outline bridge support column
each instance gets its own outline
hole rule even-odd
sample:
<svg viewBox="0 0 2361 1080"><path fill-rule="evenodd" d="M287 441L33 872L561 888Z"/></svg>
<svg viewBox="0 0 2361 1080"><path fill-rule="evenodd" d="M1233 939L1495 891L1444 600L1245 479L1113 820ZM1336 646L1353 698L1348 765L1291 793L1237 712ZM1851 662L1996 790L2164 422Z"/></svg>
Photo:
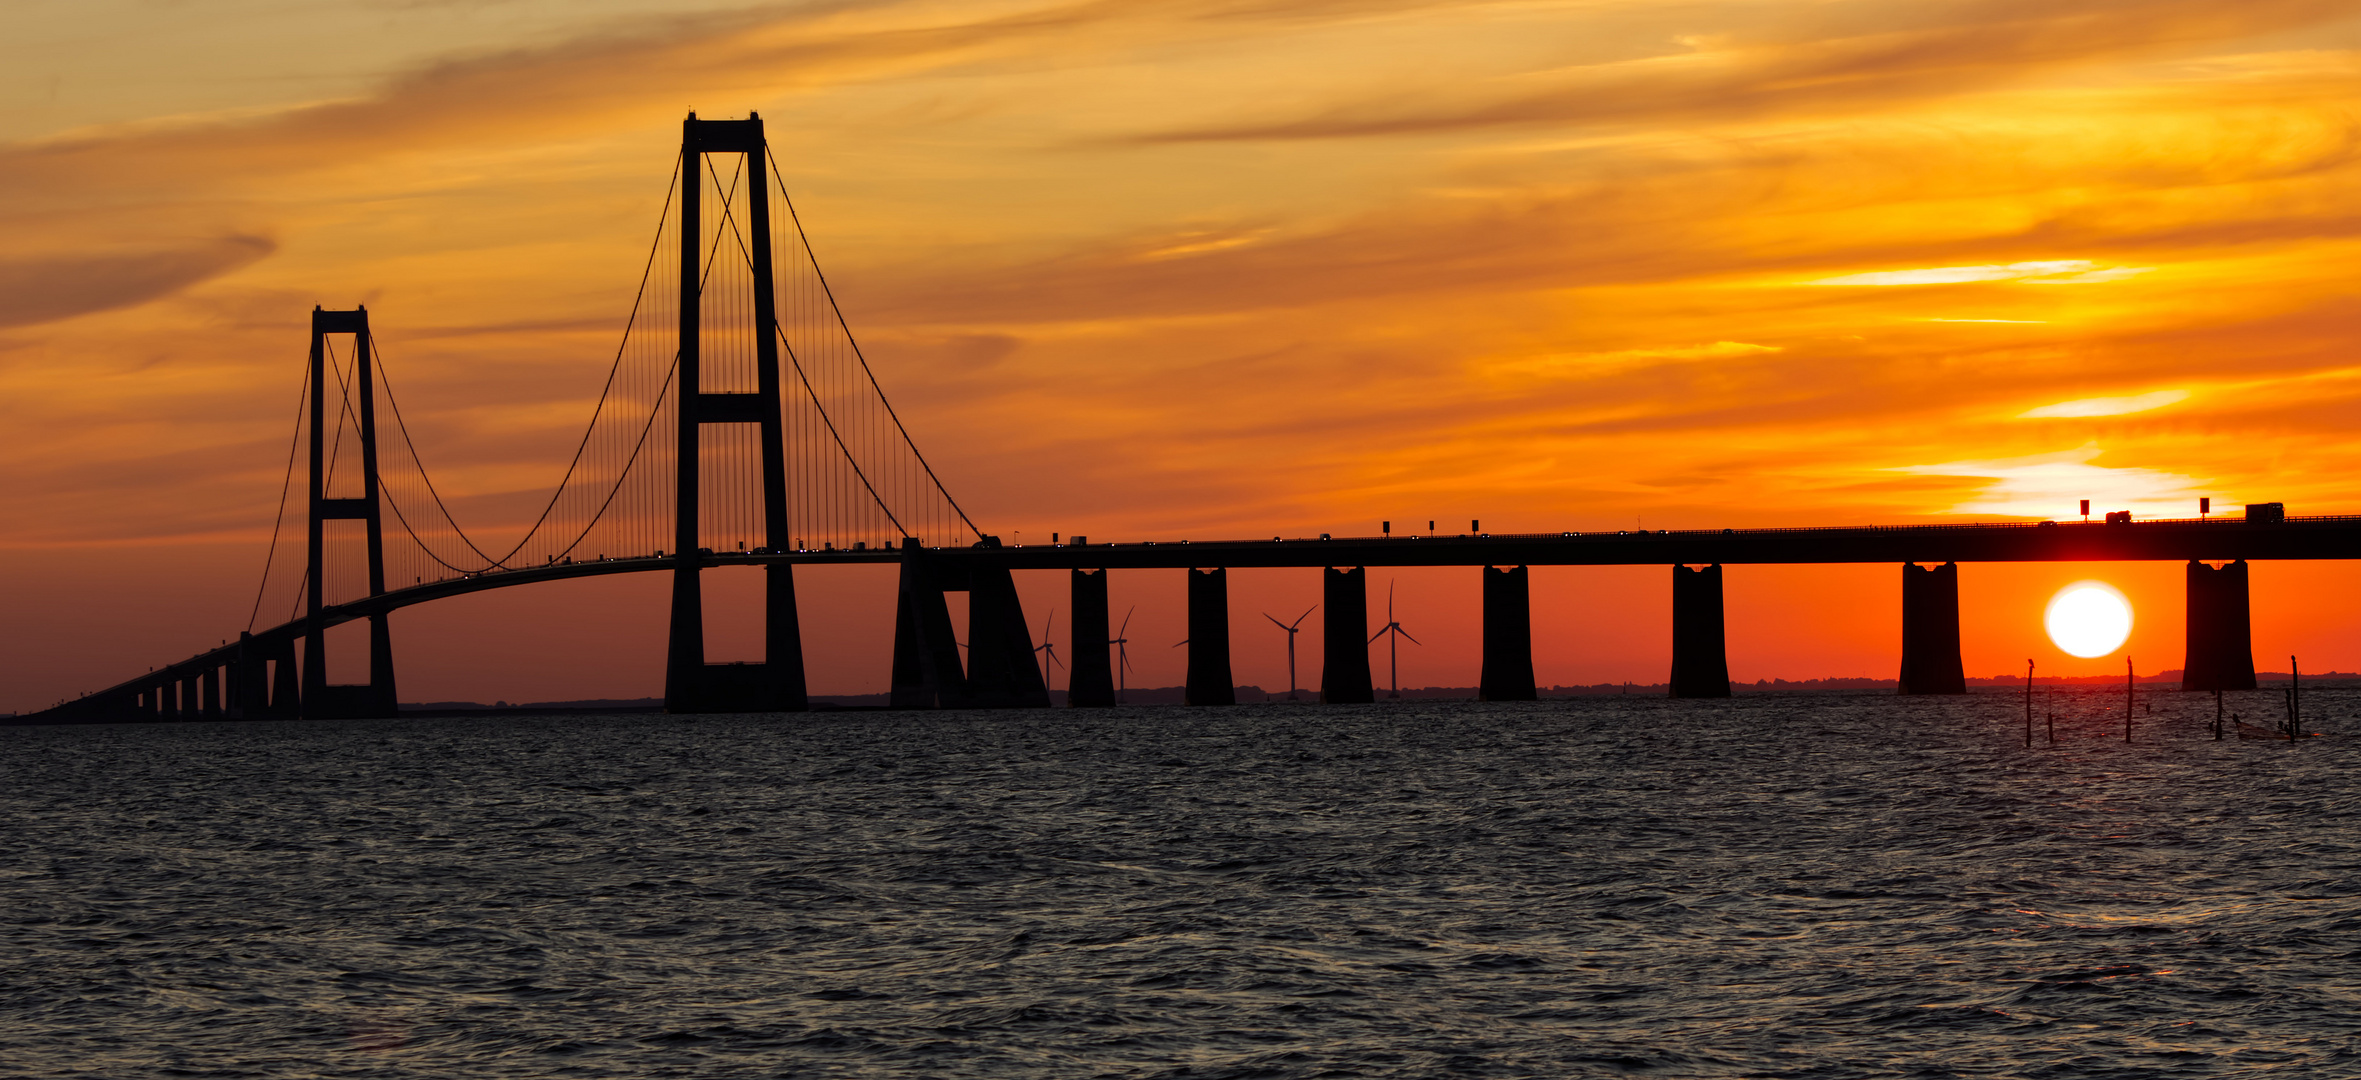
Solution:
<svg viewBox="0 0 2361 1080"><path fill-rule="evenodd" d="M1365 567L1342 569L1327 567L1322 569L1323 597L1323 664L1319 696L1323 704L1369 704L1374 701L1372 677L1368 654L1367 601Z"/></svg>
<svg viewBox="0 0 2361 1080"><path fill-rule="evenodd" d="M966 682L941 581L932 560L916 538L903 539L890 705L896 709L961 708L967 704Z"/></svg>
<svg viewBox="0 0 2361 1080"><path fill-rule="evenodd" d="M291 720L302 716L299 670L294 639L289 636L277 639L267 654L273 666L267 716L272 719Z"/></svg>
<svg viewBox="0 0 2361 1080"><path fill-rule="evenodd" d="M1095 572L1077 569L1071 572L1070 608L1071 654L1068 697L1068 707L1110 707L1116 704L1112 661L1108 571L1102 569Z"/></svg>
<svg viewBox="0 0 2361 1080"><path fill-rule="evenodd" d="M198 698L197 719L219 719L221 712L220 682L217 667L209 663L197 675Z"/></svg>
<svg viewBox="0 0 2361 1080"><path fill-rule="evenodd" d="M802 712L808 710L808 686L800 635L799 609L795 591L792 565L783 563L766 566L765 643L766 692L769 707L776 711Z"/></svg>
<svg viewBox="0 0 2361 1080"><path fill-rule="evenodd" d="M1481 567L1483 614L1482 662L1478 700L1491 701L1529 701L1537 699L1531 647L1529 576L1528 567L1497 568Z"/></svg>
<svg viewBox="0 0 2361 1080"><path fill-rule="evenodd" d="M2183 690L2251 690L2258 686L2252 657L2249 576L2247 563L2241 559L2216 568L2194 559L2187 566L2186 651Z"/></svg>
<svg viewBox="0 0 2361 1080"><path fill-rule="evenodd" d="M1217 707L1236 704L1231 665L1226 567L1202 571L1187 569L1188 639L1187 679L1184 694L1185 704Z"/></svg>
<svg viewBox="0 0 2361 1080"><path fill-rule="evenodd" d="M972 708L1047 708L1051 704L1011 571L998 566L972 568L969 585L968 692Z"/></svg>
<svg viewBox="0 0 2361 1080"><path fill-rule="evenodd" d="M1673 567L1673 652L1669 695L1676 698L1713 698L1730 696L1726 655L1722 565L1714 564L1694 571L1680 564Z"/></svg>
<svg viewBox="0 0 2361 1080"><path fill-rule="evenodd" d="M248 632L241 632L238 651L231 670L230 693L227 705L229 714L236 719L262 719L268 715L269 697L268 663L261 643Z"/></svg>
<svg viewBox="0 0 2361 1080"><path fill-rule="evenodd" d="M1902 650L1899 693L1907 695L1966 694L1960 647L1958 604L1958 569L1955 562L1929 569L1907 562L1902 567Z"/></svg>

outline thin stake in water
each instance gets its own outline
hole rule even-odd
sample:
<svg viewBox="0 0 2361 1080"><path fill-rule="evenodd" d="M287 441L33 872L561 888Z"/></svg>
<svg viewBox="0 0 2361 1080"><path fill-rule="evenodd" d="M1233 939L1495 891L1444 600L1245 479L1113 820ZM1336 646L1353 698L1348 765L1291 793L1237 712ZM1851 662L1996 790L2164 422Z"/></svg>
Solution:
<svg viewBox="0 0 2361 1080"><path fill-rule="evenodd" d="M2300 667L2295 656L2290 654L2291 680L2286 692L2286 736L2292 741L2300 737Z"/></svg>
<svg viewBox="0 0 2361 1080"><path fill-rule="evenodd" d="M2135 701L2136 683L2132 658L2127 654L2126 661L2127 678L2126 697L2126 708L2124 724L2124 740L2128 745L2132 740L2132 715Z"/></svg>
<svg viewBox="0 0 2361 1080"><path fill-rule="evenodd" d="M2032 722L2033 708L2032 704L2034 664L2033 659L2028 659L2028 668L2025 687L2024 704L2025 719L2024 736L2025 745L2029 748L2032 743Z"/></svg>

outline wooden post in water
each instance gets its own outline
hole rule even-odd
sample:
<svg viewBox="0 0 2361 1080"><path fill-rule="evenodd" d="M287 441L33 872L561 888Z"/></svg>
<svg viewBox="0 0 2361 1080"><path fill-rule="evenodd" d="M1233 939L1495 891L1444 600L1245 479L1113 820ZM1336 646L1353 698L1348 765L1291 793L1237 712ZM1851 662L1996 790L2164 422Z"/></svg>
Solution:
<svg viewBox="0 0 2361 1080"><path fill-rule="evenodd" d="M2132 715L2135 701L2136 685L2132 658L2128 654L2126 659L2127 677L2127 685L2126 708L2124 730L2125 741L2128 745L2132 740Z"/></svg>
<svg viewBox="0 0 2361 1080"><path fill-rule="evenodd" d="M2304 669L2295 660L2295 655L2288 655L2288 742L2293 742L2304 733Z"/></svg>
<svg viewBox="0 0 2361 1080"><path fill-rule="evenodd" d="M2054 684L2044 690L2045 722L2048 743L2055 745L2055 733Z"/></svg>
<svg viewBox="0 0 2361 1080"><path fill-rule="evenodd" d="M2217 687L2214 692L2216 699L2216 716L2213 726L2214 739L2219 742L2223 737L2224 724L2222 691Z"/></svg>
<svg viewBox="0 0 2361 1080"><path fill-rule="evenodd" d="M2029 749L2031 745L2032 723L2032 701L2034 661L2029 659L2024 701L2025 719L2024 738L2025 744Z"/></svg>

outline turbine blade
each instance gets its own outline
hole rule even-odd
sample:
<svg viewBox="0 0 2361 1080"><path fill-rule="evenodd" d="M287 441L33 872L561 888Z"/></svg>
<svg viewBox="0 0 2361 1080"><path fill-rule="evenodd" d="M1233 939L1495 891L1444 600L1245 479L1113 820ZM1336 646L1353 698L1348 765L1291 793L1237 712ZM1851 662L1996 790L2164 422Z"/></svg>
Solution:
<svg viewBox="0 0 2361 1080"><path fill-rule="evenodd" d="M1387 628L1382 628L1370 637L1369 642L1373 643L1380 638L1384 637L1392 628L1390 623Z"/></svg>
<svg viewBox="0 0 2361 1080"><path fill-rule="evenodd" d="M1264 613L1265 617L1275 625L1287 630L1292 630L1293 628L1275 618L1267 613Z"/></svg>
<svg viewBox="0 0 2361 1080"><path fill-rule="evenodd" d="M1296 620L1294 625L1298 625L1320 606L1316 604L1310 607Z"/></svg>
<svg viewBox="0 0 2361 1080"><path fill-rule="evenodd" d="M1393 628L1395 632L1400 634L1401 636L1410 640L1415 644L1424 644L1406 631L1397 626Z"/></svg>
<svg viewBox="0 0 2361 1080"><path fill-rule="evenodd" d="M1118 631L1119 638L1127 634L1128 624L1132 616L1136 611L1136 605L1133 605L1127 612L1126 616Z"/></svg>

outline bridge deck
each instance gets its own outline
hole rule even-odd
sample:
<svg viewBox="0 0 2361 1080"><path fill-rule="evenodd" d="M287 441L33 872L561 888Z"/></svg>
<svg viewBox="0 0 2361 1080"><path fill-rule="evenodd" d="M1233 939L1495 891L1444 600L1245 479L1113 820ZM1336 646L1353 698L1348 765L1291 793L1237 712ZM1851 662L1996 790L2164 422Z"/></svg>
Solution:
<svg viewBox="0 0 2361 1080"><path fill-rule="evenodd" d="M1157 542L929 549L948 566L996 565L1016 569L1125 569L1563 565L1802 564L1938 562L2361 559L2361 516L2334 516L2261 523L2232 518L2106 523L1992 523L1915 526L1589 532ZM674 559L646 556L549 565L483 573L405 587L324 609L322 621L331 626L433 600L538 582L673 569ZM815 565L895 563L902 557L897 548L863 550L711 553L701 559L704 566ZM220 666L236 659L242 646L234 642L99 692L104 695L147 684L174 671ZM308 624L300 618L254 635L257 642L302 635Z"/></svg>

